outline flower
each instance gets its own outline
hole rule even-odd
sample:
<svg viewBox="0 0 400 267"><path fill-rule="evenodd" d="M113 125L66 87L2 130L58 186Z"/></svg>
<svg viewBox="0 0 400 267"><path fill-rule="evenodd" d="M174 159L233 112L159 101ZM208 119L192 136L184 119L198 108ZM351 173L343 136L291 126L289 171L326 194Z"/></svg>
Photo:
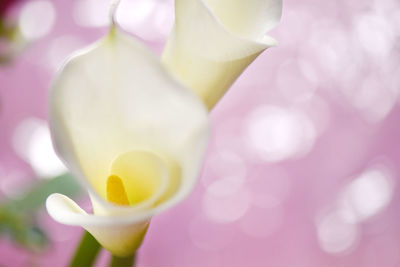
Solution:
<svg viewBox="0 0 400 267"><path fill-rule="evenodd" d="M79 207L74 201L63 195L53 194L47 200L46 204L49 214L57 221L65 224L81 226L91 233L104 247L117 256L129 256L140 246L152 216L172 206L182 200L191 190L197 178L208 139L208 112L203 103L188 89L184 87L171 76L159 60L147 48L114 27L110 34L95 44L71 57L58 75L53 84L50 96L50 126L56 151L66 165L88 190L93 205L94 213L89 214Z"/></svg>
<svg viewBox="0 0 400 267"><path fill-rule="evenodd" d="M175 0L175 24L163 54L163 61L169 69L173 73L187 86L193 90L206 104L209 109L213 107L242 72L261 52L270 47L276 45L276 41L264 33L276 26L280 20L283 0Z"/></svg>
<svg viewBox="0 0 400 267"><path fill-rule="evenodd" d="M57 152L66 165L88 190L93 206L93 214L89 214L78 206L74 201L60 194L51 194L46 203L49 214L56 220L65 224L82 226L94 236L104 247L117 256L127 256L134 253L140 245L147 230L151 217L181 201L192 189L196 181L201 165L208 138L208 112L240 74L262 51L275 44L275 40L263 34L280 20L281 0L176 0L176 23L163 55L163 64L142 45L119 31L115 25L114 15L119 0L113 0L110 10L111 20L113 24L110 34L95 44L71 57L55 80L50 97L50 126L55 147Z"/></svg>

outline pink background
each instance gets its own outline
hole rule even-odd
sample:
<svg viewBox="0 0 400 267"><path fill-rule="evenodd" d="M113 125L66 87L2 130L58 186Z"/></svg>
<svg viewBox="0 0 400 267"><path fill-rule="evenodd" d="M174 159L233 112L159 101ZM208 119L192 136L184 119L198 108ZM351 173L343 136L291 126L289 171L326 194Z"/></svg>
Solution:
<svg viewBox="0 0 400 267"><path fill-rule="evenodd" d="M400 111L398 101L400 86L400 3L396 0L360 0L350 1L286 0L280 25L269 34L279 41L279 47L267 50L245 72L211 114L213 131L202 174L194 191L183 203L153 218L148 234L139 252L138 267L217 267L221 266L282 267L393 267L400 266L400 197L399 190L400 174L399 159ZM89 0L55 1L35 0L23 3L12 11L10 17L33 26L35 22L39 25L25 34L35 36L35 30L49 28L28 45L9 66L0 66L0 198L13 198L34 181L34 170L24 157L24 147L18 144L29 142L32 131L21 132L21 125L34 118L45 120L49 84L59 63L72 51L91 43L106 32L102 24L107 1L99 1L90 10ZM62 266L66 265L83 230L55 223L42 209L40 223L51 235L52 245L43 253L26 252L6 240L0 240L0 266ZM142 39L159 54L174 18L170 0L122 0L126 8L118 14L123 28ZM21 19L25 3L46 2L33 16ZM106 266L109 253L103 252L96 266Z"/></svg>

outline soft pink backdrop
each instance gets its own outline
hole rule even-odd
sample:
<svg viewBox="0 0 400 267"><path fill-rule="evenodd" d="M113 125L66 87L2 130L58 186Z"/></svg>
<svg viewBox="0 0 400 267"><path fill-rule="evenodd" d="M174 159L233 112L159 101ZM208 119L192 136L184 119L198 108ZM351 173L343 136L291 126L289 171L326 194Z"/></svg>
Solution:
<svg viewBox="0 0 400 267"><path fill-rule="evenodd" d="M398 101L400 86L400 3L396 0L362 0L350 1L286 0L281 24L270 34L279 41L279 46L266 51L248 68L211 114L213 131L202 174L194 191L184 202L153 219L144 243L139 252L138 267L240 267L244 266L299 267L400 267L400 196L399 192L400 162L400 111ZM47 30L36 37L35 29L26 29L28 37L34 40L17 56L12 64L0 68L0 197L12 197L35 181L33 169L23 158L20 143L29 142L30 131L21 134L21 124L32 118L47 119L47 95L50 82L61 60L72 51L91 43L106 32L103 23L105 1L98 0L91 10L88 0L55 1L33 0L25 3L45 2L44 7L20 20L22 25L47 22ZM24 251L6 240L0 240L0 266L62 266L66 265L83 230L55 223L42 209L41 224L51 234L52 244L45 253L39 254ZM123 0L124 10L119 13L119 21L126 30L142 39L159 54L165 41L173 19L173 10L170 0ZM10 19L20 19L25 2L11 10ZM103 253L96 266L106 266L109 253Z"/></svg>

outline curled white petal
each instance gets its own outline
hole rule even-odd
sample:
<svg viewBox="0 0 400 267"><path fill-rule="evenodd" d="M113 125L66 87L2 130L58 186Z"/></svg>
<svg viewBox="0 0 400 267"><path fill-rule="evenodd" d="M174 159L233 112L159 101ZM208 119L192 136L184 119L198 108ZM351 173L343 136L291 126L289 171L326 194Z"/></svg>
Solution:
<svg viewBox="0 0 400 267"><path fill-rule="evenodd" d="M225 0L221 1L213 0L175 0L175 11L176 21L163 55L163 60L166 65L179 79L196 93L205 103L210 110L248 65L263 51L269 47L276 45L276 41L263 33L276 25L280 20L282 5L282 0L259 0L243 1L237 0L231 1Z"/></svg>
<svg viewBox="0 0 400 267"><path fill-rule="evenodd" d="M81 226L93 235L103 247L113 252L113 254L121 256L127 256L136 250L140 245L143 239L151 219L145 219L134 221L132 222L129 217L121 217L101 216L88 214L82 209L72 200L65 196L60 194L53 194L46 200L46 206L49 213L56 221L65 224Z"/></svg>

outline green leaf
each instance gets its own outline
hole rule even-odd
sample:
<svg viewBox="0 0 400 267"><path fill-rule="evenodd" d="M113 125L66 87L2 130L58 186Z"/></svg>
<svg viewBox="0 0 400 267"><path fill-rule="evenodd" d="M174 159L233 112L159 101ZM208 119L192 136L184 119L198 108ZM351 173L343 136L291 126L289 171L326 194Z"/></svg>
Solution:
<svg viewBox="0 0 400 267"><path fill-rule="evenodd" d="M6 204L7 208L16 210L22 213L28 212L32 212L43 206L48 196L53 193L58 193L66 195L72 198L77 196L82 193L82 189L72 176L71 174L67 173L56 177L50 180L44 181L35 186L35 187L26 194L20 198L12 201Z"/></svg>
<svg viewBox="0 0 400 267"><path fill-rule="evenodd" d="M24 195L17 199L4 202L0 207L0 235L4 235L9 237L16 243L25 248L32 250L42 250L49 242L44 230L39 227L35 219L37 210L43 208L47 197L51 194L57 192L67 195L70 197L75 197L83 192L81 188L70 174L64 174L49 180L44 180L36 185Z"/></svg>
<svg viewBox="0 0 400 267"><path fill-rule="evenodd" d="M0 234L5 235L9 237L15 242L20 245L31 250L40 250L44 248L48 243L48 239L44 231L39 228L36 223L31 216L24 216L23 214L19 214L12 210L7 209L3 207L0 210Z"/></svg>

